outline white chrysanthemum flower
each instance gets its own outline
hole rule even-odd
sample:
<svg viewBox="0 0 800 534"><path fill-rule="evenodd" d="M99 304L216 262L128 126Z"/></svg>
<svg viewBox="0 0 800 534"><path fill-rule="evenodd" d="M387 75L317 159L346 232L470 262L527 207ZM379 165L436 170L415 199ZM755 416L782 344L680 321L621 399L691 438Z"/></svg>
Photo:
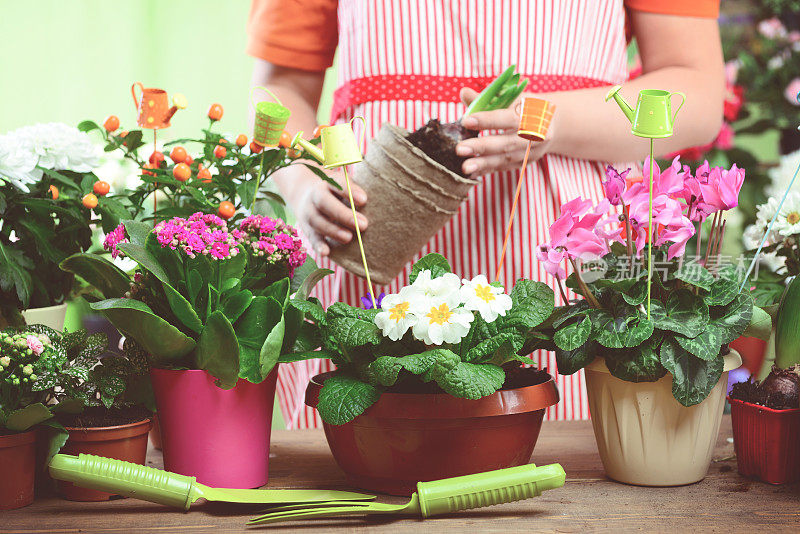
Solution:
<svg viewBox="0 0 800 534"><path fill-rule="evenodd" d="M24 191L29 192L28 186L40 180L42 176L42 169L67 170L83 173L91 171L98 164L100 153L99 148L86 133L62 123L47 123L22 127L8 133L0 138L0 176Z"/></svg>
<svg viewBox="0 0 800 534"><path fill-rule="evenodd" d="M444 296L438 296L434 299L417 294L417 302L412 302L412 309L421 311L414 313L420 316L413 328L413 336L428 345L440 345L444 343L458 343L469 332L474 316L472 312L460 307L460 297L457 290ZM427 309L420 309L423 303L427 303Z"/></svg>
<svg viewBox="0 0 800 534"><path fill-rule="evenodd" d="M785 237L800 235L800 192L794 191L787 196L782 207L778 219L781 223L778 232Z"/></svg>
<svg viewBox="0 0 800 534"><path fill-rule="evenodd" d="M772 168L767 172L772 182L766 187L765 192L768 197L782 198L786 191L800 163L800 150L782 156L777 167ZM793 187L793 191L800 191L800 178L797 179Z"/></svg>
<svg viewBox="0 0 800 534"><path fill-rule="evenodd" d="M490 285L486 276L482 274L475 277L471 280L463 279L460 294L461 300L467 310L478 311L485 321L490 323L496 320L498 316L505 316L506 312L512 308L512 298L504 293L503 288Z"/></svg>
<svg viewBox="0 0 800 534"><path fill-rule="evenodd" d="M376 316L374 320L375 324L381 329L383 335L394 341L401 339L409 329L415 325L418 319L416 315L411 311L412 301L415 292L409 285L402 288L398 294L391 294L384 297L381 304L381 310Z"/></svg>

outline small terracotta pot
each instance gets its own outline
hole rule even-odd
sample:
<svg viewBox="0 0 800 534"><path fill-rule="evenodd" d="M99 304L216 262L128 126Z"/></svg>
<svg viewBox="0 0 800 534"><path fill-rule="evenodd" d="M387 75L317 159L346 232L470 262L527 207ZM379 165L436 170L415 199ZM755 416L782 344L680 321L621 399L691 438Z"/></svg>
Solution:
<svg viewBox="0 0 800 534"><path fill-rule="evenodd" d="M149 440L150 442L156 450L162 450L162 439L160 426L157 414L154 414L152 418L152 427L149 434Z"/></svg>
<svg viewBox="0 0 800 534"><path fill-rule="evenodd" d="M800 481L800 409L791 409L777 410L728 397L731 409L734 443L739 473L747 477L753 477L771 484L782 484Z"/></svg>
<svg viewBox="0 0 800 534"><path fill-rule="evenodd" d="M117 459L133 463L144 465L146 460L147 438L151 425L150 418L134 423L110 427L82 428L66 427L70 437L59 453L74 455L82 453ZM76 486L69 482L57 481L57 487L59 494L67 500L78 501L102 501L109 500L113 494Z"/></svg>
<svg viewBox="0 0 800 534"><path fill-rule="evenodd" d="M0 436L0 510L16 509L30 505L34 499L34 486L36 458L36 431L28 431L26 432Z"/></svg>
<svg viewBox="0 0 800 534"><path fill-rule="evenodd" d="M501 391L477 400L460 399L446 394L417 394L383 393L378 401L363 414L345 425L337 426L324 423L325 434L334 457L351 485L365 490L396 495L409 495L415 491L417 482L442 479L521 465L529 462L540 431L545 409L559 402L559 393L551 377L547 382L532 386ZM313 378L306 391L306 405L316 408L323 381L334 373L324 373Z"/></svg>

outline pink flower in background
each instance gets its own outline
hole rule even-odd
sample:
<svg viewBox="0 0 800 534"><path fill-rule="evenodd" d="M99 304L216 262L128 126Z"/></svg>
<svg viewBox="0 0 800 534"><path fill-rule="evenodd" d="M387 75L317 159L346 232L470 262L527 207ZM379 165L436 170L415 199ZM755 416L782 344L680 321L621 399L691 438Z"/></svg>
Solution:
<svg viewBox="0 0 800 534"><path fill-rule="evenodd" d="M111 253L112 258L116 258L125 255L116 248L118 244L130 242L129 241L123 224L119 224L116 228L107 234L103 243L103 248Z"/></svg>
<svg viewBox="0 0 800 534"><path fill-rule="evenodd" d="M37 356L41 354L44 350L44 346L41 340L37 336L31 335L26 335L26 341L27 347Z"/></svg>
<svg viewBox="0 0 800 534"><path fill-rule="evenodd" d="M626 180L625 180L631 169L629 168L620 173L613 167L610 164L606 169L605 173L607 180L603 181L602 183L606 197L612 205L619 205L622 200L622 195L626 189Z"/></svg>
<svg viewBox="0 0 800 534"><path fill-rule="evenodd" d="M787 36L787 30L781 21L776 17L771 17L773 18L763 20L757 24L757 28L758 32L767 39L771 39L773 40Z"/></svg>
<svg viewBox="0 0 800 534"><path fill-rule="evenodd" d="M301 239L297 235L297 230L280 219L274 219L259 215L250 215L241 221L239 228L232 232L237 242L252 250L255 255L264 258L268 264L286 263L291 276L296 268L300 266L306 261L307 255Z"/></svg>
<svg viewBox="0 0 800 534"><path fill-rule="evenodd" d="M567 258L567 254L563 247L553 248L548 245L542 245L537 250L536 255L537 259L542 265L546 272L559 279L566 279L566 272L563 265Z"/></svg>
<svg viewBox="0 0 800 534"><path fill-rule="evenodd" d="M795 78L789 83L785 89L784 94L785 98L792 104L796 106L800 106L800 78Z"/></svg>
<svg viewBox="0 0 800 534"><path fill-rule="evenodd" d="M719 132L713 144L714 147L723 150L730 150L733 146L734 132L732 126L726 122L723 122Z"/></svg>
<svg viewBox="0 0 800 534"><path fill-rule="evenodd" d="M703 201L717 210L730 210L738 205L738 197L745 177L745 173L744 169L740 169L734 164L729 171L718 167L712 168L709 174L707 183L700 185Z"/></svg>

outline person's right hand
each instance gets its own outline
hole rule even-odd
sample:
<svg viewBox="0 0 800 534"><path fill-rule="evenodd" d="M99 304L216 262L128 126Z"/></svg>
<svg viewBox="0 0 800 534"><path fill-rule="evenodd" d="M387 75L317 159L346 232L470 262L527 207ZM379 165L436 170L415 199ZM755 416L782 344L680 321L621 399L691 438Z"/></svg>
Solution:
<svg viewBox="0 0 800 534"><path fill-rule="evenodd" d="M353 238L355 226L349 202L345 180L341 172L335 172L330 175L341 185L342 189L336 189L323 181L308 169L300 166L293 166L285 169L285 175L280 181L288 203L296 218L305 238L309 240L312 247L321 256L329 256L331 245L349 243ZM367 201L366 193L351 180L352 192L356 209L364 206ZM358 212L359 227L362 231L369 225L366 217Z"/></svg>

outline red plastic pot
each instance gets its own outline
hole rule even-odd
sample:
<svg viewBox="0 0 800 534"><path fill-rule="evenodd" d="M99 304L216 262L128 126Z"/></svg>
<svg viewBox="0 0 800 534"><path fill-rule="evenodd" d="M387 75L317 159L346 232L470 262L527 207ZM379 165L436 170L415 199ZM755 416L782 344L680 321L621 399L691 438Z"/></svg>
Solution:
<svg viewBox="0 0 800 534"><path fill-rule="evenodd" d="M741 355L744 367L749 371L751 375L757 375L760 371L764 362L767 345L767 341L758 338L741 336L731 343L730 347L735 350Z"/></svg>
<svg viewBox="0 0 800 534"><path fill-rule="evenodd" d="M129 424L109 427L85 428L66 427L70 436L60 452L64 454L77 455L82 453L117 459L133 463L145 465L148 434L151 427L150 418L145 420ZM104 501L112 498L113 494L80 487L68 482L57 481L57 487L59 494L67 500L76 501Z"/></svg>
<svg viewBox="0 0 800 534"><path fill-rule="evenodd" d="M28 432L5 435L0 435L0 510L16 509L30 505L34 499L34 487L36 456L36 431L26 431Z"/></svg>
<svg viewBox="0 0 800 534"><path fill-rule="evenodd" d="M748 477L753 477L772 484L782 484L800 481L800 409L777 410L728 397L731 407L734 442L739 474Z"/></svg>
<svg viewBox="0 0 800 534"><path fill-rule="evenodd" d="M345 425L337 426L324 423L325 434L334 457L351 485L370 491L398 495L409 495L415 491L417 482L441 479L521 465L529 462L540 431L545 409L559 401L559 393L551 377L547 382L537 385L500 391L478 400L461 399L444 394L419 394L383 393L378 401L360 416ZM305 403L316 408L322 384L333 373L324 373L313 378L307 388Z"/></svg>
<svg viewBox="0 0 800 534"><path fill-rule="evenodd" d="M271 425L277 376L277 366L262 383L256 384L240 379L235 387L227 390L217 387L213 376L202 370L173 370L152 368L150 372L158 413L165 470L197 478L198 482L215 487L236 488L255 488L267 484Z"/></svg>

